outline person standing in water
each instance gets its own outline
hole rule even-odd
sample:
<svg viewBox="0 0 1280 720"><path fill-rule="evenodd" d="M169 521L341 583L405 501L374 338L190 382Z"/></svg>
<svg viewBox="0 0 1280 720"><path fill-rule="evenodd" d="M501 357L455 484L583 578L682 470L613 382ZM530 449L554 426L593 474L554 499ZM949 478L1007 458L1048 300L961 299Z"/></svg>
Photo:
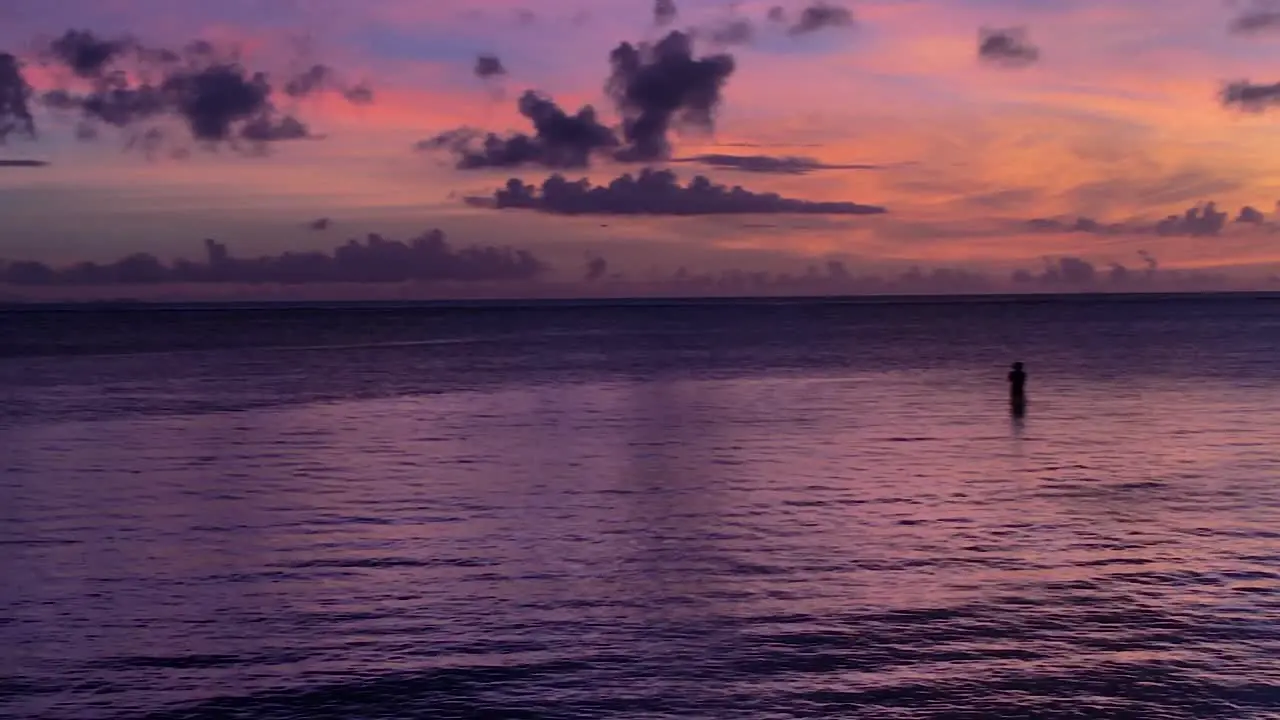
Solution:
<svg viewBox="0 0 1280 720"><path fill-rule="evenodd" d="M1027 376L1022 362L1014 362L1008 376L1008 380L1010 384L1010 400L1015 412L1019 412L1025 408L1026 401L1025 388Z"/></svg>

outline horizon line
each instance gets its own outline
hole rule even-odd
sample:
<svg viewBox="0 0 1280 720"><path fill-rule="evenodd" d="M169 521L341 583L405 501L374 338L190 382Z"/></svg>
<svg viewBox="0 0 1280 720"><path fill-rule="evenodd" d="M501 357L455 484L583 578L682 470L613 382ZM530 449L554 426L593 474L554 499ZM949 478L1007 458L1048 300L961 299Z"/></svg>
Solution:
<svg viewBox="0 0 1280 720"><path fill-rule="evenodd" d="M1179 301L1214 298L1236 300L1280 300L1280 290L1137 291L1069 291L1010 293L1006 292L860 294L838 295L769 295L584 297L476 298L333 300L157 300L125 298L101 300L30 301L9 299L0 300L0 312L80 311L85 310L218 310L287 309L301 310L348 309L516 309L525 307L708 305L759 304L962 304L1109 300L1120 301Z"/></svg>

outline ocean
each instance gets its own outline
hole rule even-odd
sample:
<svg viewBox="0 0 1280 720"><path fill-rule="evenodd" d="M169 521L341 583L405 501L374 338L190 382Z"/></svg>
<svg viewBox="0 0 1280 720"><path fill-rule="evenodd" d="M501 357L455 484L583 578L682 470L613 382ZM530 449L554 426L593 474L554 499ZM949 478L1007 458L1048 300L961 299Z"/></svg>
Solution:
<svg viewBox="0 0 1280 720"><path fill-rule="evenodd" d="M508 304L8 307L0 321L0 717L32 719L717 718L1280 718L1280 297L1182 296L660 301ZM1009 412L1006 376L1011 361L1027 363L1029 405L1021 418Z"/></svg>

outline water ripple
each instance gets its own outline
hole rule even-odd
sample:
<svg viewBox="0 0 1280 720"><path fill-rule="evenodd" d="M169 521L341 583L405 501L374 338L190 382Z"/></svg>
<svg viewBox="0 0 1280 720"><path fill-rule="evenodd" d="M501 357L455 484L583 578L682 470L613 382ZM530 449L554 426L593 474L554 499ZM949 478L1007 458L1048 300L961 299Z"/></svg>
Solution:
<svg viewBox="0 0 1280 720"><path fill-rule="evenodd" d="M84 326L83 353L47 353L39 336L0 353L0 399L16 410L0 419L0 717L58 720L382 718L1258 718L1280 716L1280 459L1266 449L1280 446L1279 373L1270 361L1280 344L1267 307L1202 314L1137 309L1047 306L951 310L844 309L806 320L794 310L753 308L765 316L658 312L628 333L610 333L614 315L543 316L547 332L513 332L507 320L478 318L485 342L454 342L435 317L368 318L370 338L287 329L300 346L286 353L238 337L206 340L214 319L172 329L186 349L114 355L124 341ZM1037 400L1025 419L1009 418L1000 396L1001 367L1023 339L1034 339ZM254 316L242 332L287 333L285 320Z"/></svg>

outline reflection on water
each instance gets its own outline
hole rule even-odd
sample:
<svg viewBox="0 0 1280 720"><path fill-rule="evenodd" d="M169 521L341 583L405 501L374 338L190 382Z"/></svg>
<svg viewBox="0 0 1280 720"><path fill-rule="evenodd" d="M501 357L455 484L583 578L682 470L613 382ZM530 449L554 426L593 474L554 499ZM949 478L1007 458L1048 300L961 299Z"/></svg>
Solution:
<svg viewBox="0 0 1280 720"><path fill-rule="evenodd" d="M622 343L586 369L556 358L583 351L580 337L524 348L528 369L505 364L516 348L452 357L414 346L339 357L331 350L296 351L287 357L203 351L174 366L171 357L98 358L92 375L82 358L11 359L3 391L23 411L0 428L0 716L32 718L731 717L1071 717L1240 718L1280 712L1280 471L1276 372L1254 361L1260 326L1239 322L1240 343L1194 318L1159 334L1177 347L1208 336L1199 370L1178 364L1119 381L1080 368L1120 365L1115 342L1081 349L1081 328L1067 324L1039 349L1027 415L1009 412L1003 374L1010 352L974 322L965 353L991 361L885 364L828 352L869 335L826 336L830 318L813 319L812 344L789 343L785 360L741 370L736 358L778 352L767 333L724 345L699 361L697 340L658 335L651 346ZM911 356L943 356L921 324ZM323 387L297 375L299 367L334 369ZM34 386L17 376L38 367Z"/></svg>

